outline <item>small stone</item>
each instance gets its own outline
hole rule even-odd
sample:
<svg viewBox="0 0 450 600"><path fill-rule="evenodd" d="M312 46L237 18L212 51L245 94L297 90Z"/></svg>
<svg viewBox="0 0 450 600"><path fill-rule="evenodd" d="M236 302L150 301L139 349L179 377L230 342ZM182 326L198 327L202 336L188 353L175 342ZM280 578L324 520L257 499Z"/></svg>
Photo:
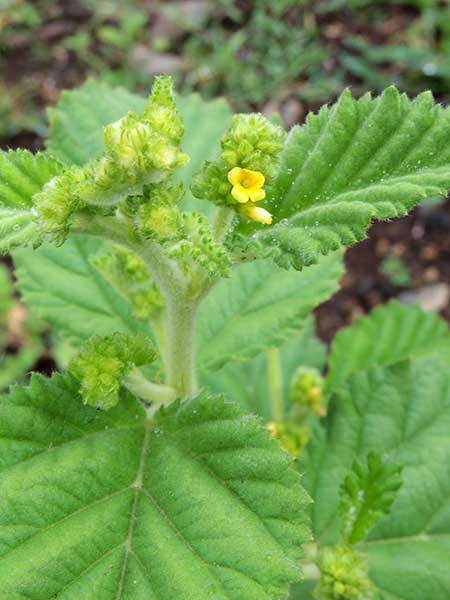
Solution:
<svg viewBox="0 0 450 600"><path fill-rule="evenodd" d="M450 285L443 283L438 283L425 286L412 291L407 291L399 295L398 299L405 304L419 304L423 310L428 311L434 310L439 311L447 307L450 299Z"/></svg>

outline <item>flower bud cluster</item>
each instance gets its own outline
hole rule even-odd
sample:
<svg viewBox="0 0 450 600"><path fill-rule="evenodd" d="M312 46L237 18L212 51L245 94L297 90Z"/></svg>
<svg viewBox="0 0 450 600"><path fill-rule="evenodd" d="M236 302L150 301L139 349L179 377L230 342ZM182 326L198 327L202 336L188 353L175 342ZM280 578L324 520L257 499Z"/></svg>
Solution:
<svg viewBox="0 0 450 600"><path fill-rule="evenodd" d="M269 213L252 204L263 199L265 195L262 185L271 183L277 174L280 166L280 153L284 145L286 134L282 128L272 123L261 114L238 114L233 117L231 125L222 138L220 158L215 161L206 161L194 175L191 186L192 193L198 198L205 199L220 205L226 205L238 208L239 213L253 220L265 223L271 222Z"/></svg>
<svg viewBox="0 0 450 600"><path fill-rule="evenodd" d="M129 195L141 195L146 185L167 179L174 170L187 162L188 156L181 151L180 143L184 131L182 118L177 111L172 92L171 78L157 77L147 107L142 115L130 112L120 120L104 127L105 151L102 157L94 159L82 167L73 167L65 173L52 179L33 199L35 215L42 232L58 243L65 240L70 223L70 217L76 210L85 209L103 214L112 214L119 203L124 201Z"/></svg>
<svg viewBox="0 0 450 600"><path fill-rule="evenodd" d="M273 437L278 440L282 448L292 456L297 461L306 446L310 438L309 428L291 419L284 422L277 422L271 421L266 425Z"/></svg>
<svg viewBox="0 0 450 600"><path fill-rule="evenodd" d="M179 259L186 271L191 270L195 264L199 265L215 276L227 277L231 277L231 261L225 249L220 245L214 242L211 227L209 221L203 214L195 212L189 213L182 213L182 221L179 241L172 244L168 244L166 248L170 257Z"/></svg>
<svg viewBox="0 0 450 600"><path fill-rule="evenodd" d="M318 586L315 592L315 597L319 600L371 600L373 597L373 587L368 575L368 568L367 559L365 555L350 547L343 545L335 545L337 546L325 547L319 555L319 566L321 575Z"/></svg>
<svg viewBox="0 0 450 600"><path fill-rule="evenodd" d="M326 413L323 391L324 385L324 379L320 372L314 368L301 366L295 372L291 381L290 395L290 399L293 404L306 409L320 416L324 416Z"/></svg>
<svg viewBox="0 0 450 600"><path fill-rule="evenodd" d="M84 403L91 406L107 410L115 406L118 402L120 389L123 383L123 379L128 375L133 368L142 366L151 363L155 358L155 353L145 336L131 336L121 333L116 333L110 336L94 336L86 343L80 352L69 364L69 373L80 382L80 391Z"/></svg>
<svg viewBox="0 0 450 600"><path fill-rule="evenodd" d="M163 242L174 239L180 235L182 220L180 209L181 203L185 193L185 189L182 182L174 182L170 180L166 180L148 187L144 200L141 203L138 210L136 222L139 232L146 238L154 239L159 242Z"/></svg>
<svg viewBox="0 0 450 600"><path fill-rule="evenodd" d="M121 246L113 246L108 252L91 257L91 262L121 295L131 303L133 317L145 321L158 315L163 308L164 304L160 290L151 279L147 268L142 259L135 253Z"/></svg>
<svg viewBox="0 0 450 600"><path fill-rule="evenodd" d="M239 114L233 116L231 126L221 140L221 158L226 164L229 170L234 167L239 167L261 172L264 176L267 184L271 183L278 172L280 164L279 154L283 148L286 136L285 132L280 126L276 125L259 113Z"/></svg>

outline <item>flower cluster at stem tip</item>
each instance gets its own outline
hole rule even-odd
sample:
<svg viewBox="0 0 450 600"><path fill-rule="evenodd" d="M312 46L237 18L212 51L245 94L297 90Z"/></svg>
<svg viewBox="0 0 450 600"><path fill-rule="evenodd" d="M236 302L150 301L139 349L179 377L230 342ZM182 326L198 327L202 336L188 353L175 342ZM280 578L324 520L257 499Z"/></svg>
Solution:
<svg viewBox="0 0 450 600"><path fill-rule="evenodd" d="M221 155L216 161L206 161L194 175L191 186L191 191L195 197L208 200L217 204L235 208L238 214L260 223L272 224L271 212L255 204L266 197L265 185L270 185L278 173L280 166L280 153L283 148L286 135L284 130L259 113L233 115L230 127L221 139Z"/></svg>
<svg viewBox="0 0 450 600"><path fill-rule="evenodd" d="M174 170L185 165L189 158L181 149L181 141L184 131L182 116L178 113L173 95L171 77L156 77L148 103L142 115L130 110L123 118L104 127L105 150L102 156L91 160L82 167L74 166L49 181L33 198L33 213L43 236L56 244L63 243L67 236L74 213L81 211L104 216L113 215L123 205L128 206L130 196L144 203L148 200L147 189L166 181L172 176Z"/></svg>
<svg viewBox="0 0 450 600"><path fill-rule="evenodd" d="M321 573L319 584L315 592L315 597L319 600L372 600L373 596L373 587L368 575L368 566L366 556L351 547L343 545L335 545L337 546L325 547L319 555L319 566Z"/></svg>

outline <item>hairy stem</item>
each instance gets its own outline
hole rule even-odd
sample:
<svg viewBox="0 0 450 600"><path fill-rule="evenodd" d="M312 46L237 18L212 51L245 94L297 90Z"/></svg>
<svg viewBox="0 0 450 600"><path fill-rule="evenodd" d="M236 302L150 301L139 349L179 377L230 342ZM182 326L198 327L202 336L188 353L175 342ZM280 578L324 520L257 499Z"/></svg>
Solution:
<svg viewBox="0 0 450 600"><path fill-rule="evenodd" d="M165 362L167 379L166 383L176 390L177 395L182 398L194 395L198 389L196 374L195 339L196 313L199 300L188 297L188 282L179 264L167 257L160 245L150 240L143 240L136 237L131 238L123 224L115 218L96 217L79 213L74 221L72 229L74 232L101 237L122 245L136 252L144 261L152 277L160 288L165 300L165 314L164 318L165 340Z"/></svg>
<svg viewBox="0 0 450 600"><path fill-rule="evenodd" d="M175 388L181 398L190 397L196 394L198 388L196 370L196 350L195 346L197 302L182 297L168 297L166 304L166 331L167 341L166 362L167 384Z"/></svg>
<svg viewBox="0 0 450 600"><path fill-rule="evenodd" d="M125 386L134 394L143 400L153 402L160 404L167 404L176 399L176 391L169 386L153 382L147 379L140 370L136 369L125 378Z"/></svg>
<svg viewBox="0 0 450 600"><path fill-rule="evenodd" d="M271 411L272 421L279 422L283 421L284 413L283 384L281 366L280 353L277 348L271 348L267 351L268 365L268 371L270 391L271 401Z"/></svg>
<svg viewBox="0 0 450 600"><path fill-rule="evenodd" d="M224 239L226 234L232 223L235 216L235 211L227 206L218 207L215 213L212 225L213 233L213 238L216 243L221 243Z"/></svg>

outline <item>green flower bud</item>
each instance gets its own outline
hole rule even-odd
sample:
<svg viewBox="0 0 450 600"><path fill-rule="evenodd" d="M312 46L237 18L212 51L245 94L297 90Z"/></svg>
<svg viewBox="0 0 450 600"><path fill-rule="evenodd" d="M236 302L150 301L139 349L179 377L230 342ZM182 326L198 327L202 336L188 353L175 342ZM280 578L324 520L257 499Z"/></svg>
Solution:
<svg viewBox="0 0 450 600"><path fill-rule="evenodd" d="M184 268L188 271L192 269L193 265L192 263L196 263L206 269L213 276L231 277L231 261L225 249L220 245L214 242L210 222L205 216L200 213L182 213L182 231L179 241L175 243L167 245L166 250L169 256L180 260Z"/></svg>
<svg viewBox="0 0 450 600"><path fill-rule="evenodd" d="M145 201L139 209L137 221L139 231L144 237L153 238L161 242L176 238L180 236L181 228L182 224L181 219L181 215L179 207L185 192L184 186L182 182L174 182L168 180L154 185L148 188Z"/></svg>
<svg viewBox="0 0 450 600"><path fill-rule="evenodd" d="M113 246L111 250L104 254L97 255L91 258L90 261L121 295L129 301L132 307L134 317L144 320L157 316L163 308L164 304L160 290L151 279L147 268L141 258L133 252L121 246Z"/></svg>
<svg viewBox="0 0 450 600"><path fill-rule="evenodd" d="M319 555L319 566L321 573L319 583L315 591L315 597L319 600L372 600L374 593L373 587L368 575L368 569L367 558L362 554L349 547L341 545L337 545L332 547L325 547Z"/></svg>
<svg viewBox="0 0 450 600"><path fill-rule="evenodd" d="M147 204L142 207L141 216L141 225L140 230L143 236L148 238L153 237L159 241L164 241L172 239L179 235L181 220L181 213L177 206L161 206L153 207Z"/></svg>
<svg viewBox="0 0 450 600"><path fill-rule="evenodd" d="M84 204L78 194L78 187L85 182L86 178L85 170L79 167L72 167L63 174L53 178L45 184L41 191L37 193L33 196L33 207L32 212L41 232L49 237L52 241L58 245L62 244L66 239L69 229L71 215L77 210L83 208Z"/></svg>
<svg viewBox="0 0 450 600"><path fill-rule="evenodd" d="M116 122L106 126L104 129L104 136L107 152L111 154L118 166L126 171L133 179L145 173L151 166L151 157L148 150L153 131L149 125L141 121L139 115L133 112L129 112L126 116Z"/></svg>
<svg viewBox="0 0 450 600"><path fill-rule="evenodd" d="M201 167L195 172L192 179L190 188L193 195L197 198L207 200L219 205L223 205L236 206L236 201L231 194L232 186L228 179L228 175L229 169L224 161L219 161L213 162L211 161L205 161Z"/></svg>
<svg viewBox="0 0 450 600"><path fill-rule="evenodd" d="M171 78L166 76L156 76L154 82L151 95L143 116L145 121L150 125L152 129L167 137L174 143L179 144L183 136L184 132L183 120L181 116L177 111L173 93L173 87Z"/></svg>
<svg viewBox="0 0 450 600"><path fill-rule="evenodd" d="M324 398L323 394L324 380L321 374L317 369L308 367L299 367L294 374L291 382L290 395L290 399L293 404L300 405L307 408L320 416L326 415L326 409L324 405Z"/></svg>
<svg viewBox="0 0 450 600"><path fill-rule="evenodd" d="M69 364L69 373L80 382L80 390L84 403L91 406L107 410L115 406L119 399L119 391L125 376L135 367L143 366L153 361L156 355L145 336L137 336L133 337L122 333L116 333L110 336L94 336L86 343L78 355Z"/></svg>
<svg viewBox="0 0 450 600"><path fill-rule="evenodd" d="M286 135L285 131L279 126L272 123L265 117L259 113L239 114L233 116L231 126L221 140L221 157L227 165L229 170L235 166L261 172L266 180L269 185L277 173L280 165L279 154L283 148Z"/></svg>

